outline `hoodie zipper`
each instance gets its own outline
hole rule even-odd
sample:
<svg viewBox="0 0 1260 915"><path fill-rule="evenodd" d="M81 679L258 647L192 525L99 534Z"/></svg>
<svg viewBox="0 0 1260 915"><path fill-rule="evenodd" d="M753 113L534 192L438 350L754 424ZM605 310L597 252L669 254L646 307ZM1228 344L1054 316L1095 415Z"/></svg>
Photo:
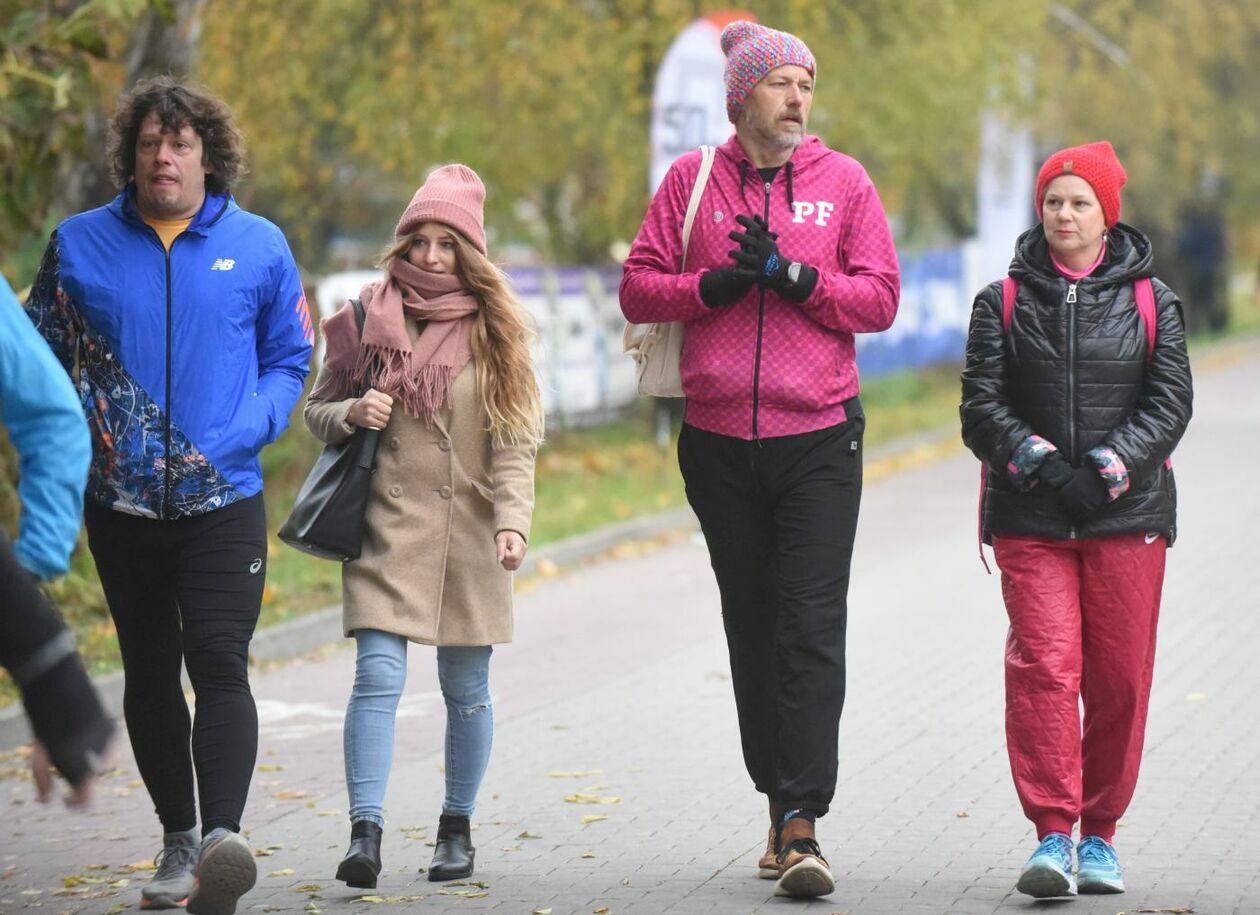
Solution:
<svg viewBox="0 0 1260 915"><path fill-rule="evenodd" d="M1069 458L1075 460L1077 447L1075 433L1076 423L1076 386L1075 382L1076 340L1076 324L1077 282L1072 282L1068 285L1065 302L1067 315L1067 333L1066 346L1067 350L1068 440ZM1077 539L1077 528L1074 522L1069 528L1069 539Z"/></svg>
<svg viewBox="0 0 1260 915"><path fill-rule="evenodd" d="M759 441L759 393L762 347L765 309L765 288L759 285L759 306L755 356L753 402L752 429L752 438ZM764 182L763 216L768 229L770 214L770 202L771 182Z"/></svg>
<svg viewBox="0 0 1260 915"><path fill-rule="evenodd" d="M165 303L166 311L165 392L166 408L164 412L164 478L162 512L160 516L164 519L169 518L171 486L171 435L172 425L171 414L173 406L172 395L172 277L170 250L164 246L165 260ZM171 243L171 249L178 239L178 235Z"/></svg>

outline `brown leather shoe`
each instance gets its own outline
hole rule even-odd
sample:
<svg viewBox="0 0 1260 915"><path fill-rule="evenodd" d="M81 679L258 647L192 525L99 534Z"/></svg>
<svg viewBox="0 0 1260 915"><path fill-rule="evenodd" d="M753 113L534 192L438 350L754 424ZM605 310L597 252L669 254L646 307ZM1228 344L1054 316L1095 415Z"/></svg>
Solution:
<svg viewBox="0 0 1260 915"><path fill-rule="evenodd" d="M757 863L758 872L757 876L762 879L779 879L779 867L777 858L776 835L776 827L772 824L769 829L766 848Z"/></svg>
<svg viewBox="0 0 1260 915"><path fill-rule="evenodd" d="M774 895L801 898L812 898L831 894L835 889L835 881L816 841L813 823L806 818L794 817L784 824L780 837L780 850L777 857L779 869L779 879Z"/></svg>
<svg viewBox="0 0 1260 915"><path fill-rule="evenodd" d="M778 879L779 871L777 856L778 849L777 836L777 828L782 817L788 809L782 803L769 799L769 810L770 826L765 851L757 862L758 877L762 879Z"/></svg>

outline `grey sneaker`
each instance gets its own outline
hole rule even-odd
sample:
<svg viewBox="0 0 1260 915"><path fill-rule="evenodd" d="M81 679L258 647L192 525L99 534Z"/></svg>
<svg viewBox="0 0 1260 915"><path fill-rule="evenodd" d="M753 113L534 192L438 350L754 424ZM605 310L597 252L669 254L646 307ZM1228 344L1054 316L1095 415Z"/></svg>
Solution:
<svg viewBox="0 0 1260 915"><path fill-rule="evenodd" d="M193 915L234 915L238 899L254 886L257 874L255 858L247 842L238 834L223 828L215 828L202 841L194 885L187 901L186 910Z"/></svg>
<svg viewBox="0 0 1260 915"><path fill-rule="evenodd" d="M141 889L140 909L170 909L184 906L193 887L201 834L194 828L185 832L164 833L163 847L155 859L157 869L153 878Z"/></svg>

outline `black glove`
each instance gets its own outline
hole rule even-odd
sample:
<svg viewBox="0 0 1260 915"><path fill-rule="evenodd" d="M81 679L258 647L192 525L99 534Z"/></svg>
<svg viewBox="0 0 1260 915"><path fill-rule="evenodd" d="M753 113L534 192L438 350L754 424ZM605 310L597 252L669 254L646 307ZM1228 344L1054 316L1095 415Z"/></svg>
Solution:
<svg viewBox="0 0 1260 915"><path fill-rule="evenodd" d="M754 282L754 276L751 271L735 267L729 267L706 271L700 278L699 291L703 304L710 308L728 306L740 300L749 290Z"/></svg>
<svg viewBox="0 0 1260 915"><path fill-rule="evenodd" d="M780 254L776 243L777 235L769 232L767 224L758 216L751 217L741 214L736 216L736 221L745 228L746 232L732 231L729 235L730 239L740 244L741 248L727 253L738 266L753 273L759 286L777 291L791 285L787 277L789 261Z"/></svg>
<svg viewBox="0 0 1260 915"><path fill-rule="evenodd" d="M1069 464L1058 450L1050 452L1045 457L1032 476L1041 483L1055 490L1060 490L1073 478L1074 472Z"/></svg>
<svg viewBox="0 0 1260 915"><path fill-rule="evenodd" d="M1080 519L1097 510L1107 501L1108 495L1107 485L1094 465L1087 461L1085 465L1072 471L1072 478L1058 490L1059 502L1066 512L1074 518Z"/></svg>

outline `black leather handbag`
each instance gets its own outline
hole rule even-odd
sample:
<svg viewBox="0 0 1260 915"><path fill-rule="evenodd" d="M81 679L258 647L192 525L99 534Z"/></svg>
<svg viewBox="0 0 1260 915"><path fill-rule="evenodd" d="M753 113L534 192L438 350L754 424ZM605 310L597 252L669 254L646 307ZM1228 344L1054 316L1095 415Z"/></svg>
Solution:
<svg viewBox="0 0 1260 915"><path fill-rule="evenodd" d="M358 427L345 442L326 445L299 491L291 511L278 533L281 540L299 550L317 557L344 562L359 558L362 548L365 514L375 467L380 430ZM355 298L352 302L360 335L363 329L364 311L361 301Z"/></svg>

